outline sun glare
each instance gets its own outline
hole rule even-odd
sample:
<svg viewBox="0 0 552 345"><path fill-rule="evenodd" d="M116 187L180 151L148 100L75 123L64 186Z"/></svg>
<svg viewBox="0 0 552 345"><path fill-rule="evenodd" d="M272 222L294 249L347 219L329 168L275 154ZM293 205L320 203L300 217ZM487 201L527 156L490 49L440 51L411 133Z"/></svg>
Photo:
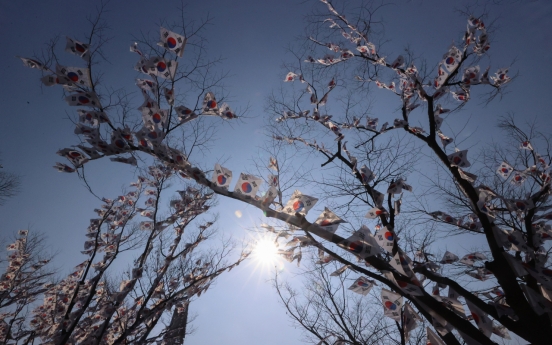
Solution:
<svg viewBox="0 0 552 345"><path fill-rule="evenodd" d="M277 252L277 248L272 240L265 238L260 238L257 242L254 248L253 253L255 260L263 264L268 264L275 263L278 257Z"/></svg>

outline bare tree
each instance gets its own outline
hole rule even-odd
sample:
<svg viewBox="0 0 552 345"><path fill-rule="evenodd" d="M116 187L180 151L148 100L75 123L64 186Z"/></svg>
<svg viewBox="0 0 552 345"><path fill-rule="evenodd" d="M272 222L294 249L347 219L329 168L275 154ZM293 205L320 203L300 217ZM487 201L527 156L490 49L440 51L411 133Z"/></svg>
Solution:
<svg viewBox="0 0 552 345"><path fill-rule="evenodd" d="M425 344L423 337L424 332L409 332L413 329L408 329L409 339L403 339L403 328L407 326L403 319L399 321L388 322L384 316L382 306L378 303L373 303L377 298L365 298L370 290L364 290L360 296L349 290L355 290L356 286L350 270L339 275L332 274L338 278L332 278L328 269L339 271L339 266L329 262L326 267L321 262L311 264L304 271L302 275L302 283L300 287L294 286L288 282L280 282L277 275L274 281L275 288L293 324L300 325L305 331L305 341L310 343L325 344L339 343L344 344Z"/></svg>
<svg viewBox="0 0 552 345"><path fill-rule="evenodd" d="M227 262L234 245L225 240L220 247L200 245L214 236L213 222L200 217L210 208L212 194L189 187L179 193L179 198L171 200L168 210L162 203L162 194L174 173L153 165L145 176L141 176L130 191L114 200L105 199L101 208L95 210L100 218L91 219L86 235L83 253L88 258L75 267L74 271L57 283L46 282L50 274L43 273L44 260L37 261L39 241L23 232L18 240L7 248L12 252L7 272L2 279L1 306L5 311L2 327L2 343L28 344L40 339L41 343L63 344L72 343L91 344L148 343L163 341L168 344L182 344L186 333L188 305L192 299L206 291L218 275L240 263L248 255L244 253L232 263ZM120 270L115 262L123 262L128 254L137 255L131 268ZM136 216L145 219L138 223L131 222ZM43 303L36 303L38 296L43 296ZM195 224L198 230L191 230Z"/></svg>
<svg viewBox="0 0 552 345"><path fill-rule="evenodd" d="M467 150L447 151L447 145L454 141L441 130L442 114L461 110L475 88L489 88L488 100L497 97L511 79L504 68L492 75L474 66L489 48L489 33L480 18L471 15L461 45L449 48L440 64L434 68L423 65L418 69L412 54L388 61L380 52L378 43L369 42L369 34L378 24L371 21L371 8L363 8L358 16L345 16L328 1L323 0L329 10L313 25L321 34L311 36L315 57L304 56L311 67L296 66L286 77L287 81L305 81L300 90L273 103L285 131L274 136L276 140L292 144L301 143L322 157L321 167L338 169L332 178L342 180L333 186L329 180L323 184L340 198L333 198L336 204L353 205L346 213L353 230L358 229L360 212L377 222L375 235L365 226L342 237L334 226L344 220L328 209L314 222L304 217L319 199L295 191L286 202L272 206L278 195L278 159L271 159L269 166L277 172L268 190L257 196L262 179L242 173L233 192L228 189L231 172L217 165L211 178L174 145L171 127L151 125L145 116L143 130L117 130L109 120L105 129L114 139L109 145L92 131L80 131L93 148L81 148L89 157L76 163L71 154L64 154L80 170L85 162L122 152L154 156L169 170L191 179L220 195L239 200L262 210L265 216L286 223L286 229L278 232L278 236L289 235L291 230L305 232L293 239L295 245L281 253L291 260L300 258L299 247L312 246L364 276L357 278L369 288L371 278L386 287L379 290L385 316L400 321L404 298L437 331L427 330L429 343L461 344L459 338L470 344L496 344L491 335L508 338L508 331L533 344L547 344L552 334L550 288L546 239L551 236L548 218L550 183L549 170L550 156L537 153L530 136L521 145L523 150L518 165L496 162L492 164L491 173L499 164L498 177L481 168L480 178L468 170ZM355 98L366 98L362 88L346 87L353 79L349 72L357 74L356 82L362 85L375 84L395 101L399 117L392 123L379 126L376 118L360 119L367 116L366 110L354 111ZM440 261L432 244L432 230L436 228L474 234L481 245L480 250L459 257L448 251ZM203 105L185 112L193 117L180 116L179 127L198 114L235 118L227 107L218 107L215 97L205 84L194 85L203 97ZM419 171L428 175L429 187L422 185L420 194L405 181L409 162L419 161L424 158ZM139 66L153 77L160 77L159 70L150 67L162 61L167 67L169 62L164 55L175 51L169 46L163 56L142 60ZM343 107L335 118L321 113L335 96ZM514 176L514 183L502 183L504 190L493 190L488 184L499 178ZM91 97L93 109L105 114L104 100ZM87 96L94 97L95 87L78 86ZM458 102L450 112L436 102ZM428 201L442 196L446 210ZM481 285L465 284L469 276L487 283ZM354 147L345 145L345 130L349 130ZM346 42L335 43L325 40L335 34ZM319 142L307 137L314 127L318 134ZM517 126L506 124L506 128L524 137ZM426 291L423 281L435 283L431 291ZM173 123L172 103L167 123ZM403 191L412 192L414 196L402 198ZM300 121L307 122L305 126L289 125ZM326 54L328 47L340 56ZM440 289L448 289L447 296L441 296ZM310 116L306 107L315 107ZM376 169L384 177L373 176ZM63 166L66 171L73 171L73 167ZM274 227L267 225L268 230L275 232ZM522 189L515 188L524 180ZM383 151L378 148L383 139ZM546 140L544 150L550 150ZM513 230L503 228L507 223Z"/></svg>
<svg viewBox="0 0 552 345"><path fill-rule="evenodd" d="M12 173L4 171L0 171L0 206L9 198L15 196L19 192L20 182L20 177ZM1 165L0 168L4 168Z"/></svg>
<svg viewBox="0 0 552 345"><path fill-rule="evenodd" d="M0 278L0 307L2 311L0 319L0 341L4 343L21 333L28 325L29 308L47 289L46 285L52 279L54 272L47 265L53 256L45 251L43 237L39 235L29 234L28 230L20 230L14 243L7 245L8 255L6 260L0 259L0 266L5 271Z"/></svg>
<svg viewBox="0 0 552 345"><path fill-rule="evenodd" d="M67 36L65 51L81 57L86 67L69 67L61 65L62 58L57 53L57 37L47 44L48 48L40 57L21 58L25 65L43 71L42 83L47 86L62 85L67 103L84 108L78 110L75 133L83 136L77 147L61 149L58 154L68 159L72 165L57 163L55 168L62 172L76 172L94 194L94 187L88 184L84 164L90 160L111 156L111 160L136 166L140 163L143 171L133 190L115 200L103 199L102 208L95 210L100 218L91 220L83 253L90 257L76 267L75 271L60 281L40 290L45 301L33 309L33 313L19 318L17 314L9 314L13 323L16 318L20 329L3 332L4 343L30 343L37 341L54 344L80 343L85 344L156 343L181 344L189 331L188 305L192 299L206 291L218 275L240 263L248 254L244 251L236 258L231 253L235 246L231 240L223 240L221 244L201 251L195 248L215 235L211 227L214 220L199 219L213 204L212 193L193 183L180 183L180 197L165 205L160 196L170 183L187 176L165 165L155 165L135 153L140 151L160 157L184 164L192 153L208 150L215 127L205 124L195 113L205 108L208 115L232 119L237 117L226 104L218 105L212 91L218 92L219 100L223 100L225 74L216 69L220 59L206 59L205 41L202 32L211 19L187 22L184 17L176 23L161 23L182 34L161 27L161 42L157 46L145 32L140 35L130 50L139 57L136 69L152 78L136 80L142 97L139 120L131 115L132 93L125 90L115 90L104 84L99 67L108 58L104 50L106 43L110 41L108 24L103 20L106 5L102 3L96 15L89 18L91 30L83 42ZM121 270L120 266L131 255L137 257L128 270ZM137 224L130 221L138 215L147 219ZM201 103L206 89L212 102ZM185 102L188 106L175 106L175 102ZM180 60L185 48L187 60ZM189 230L200 221L197 231ZM30 300L25 307L33 306Z"/></svg>

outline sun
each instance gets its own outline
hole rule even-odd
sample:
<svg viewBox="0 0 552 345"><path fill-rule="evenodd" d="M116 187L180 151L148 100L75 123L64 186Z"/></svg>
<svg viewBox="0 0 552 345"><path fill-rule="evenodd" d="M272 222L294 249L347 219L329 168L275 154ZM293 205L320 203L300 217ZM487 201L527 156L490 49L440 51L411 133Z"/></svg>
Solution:
<svg viewBox="0 0 552 345"><path fill-rule="evenodd" d="M277 251L278 249L275 244L274 241L268 238L260 238L256 243L252 252L254 260L262 264L272 264L276 262L278 258Z"/></svg>

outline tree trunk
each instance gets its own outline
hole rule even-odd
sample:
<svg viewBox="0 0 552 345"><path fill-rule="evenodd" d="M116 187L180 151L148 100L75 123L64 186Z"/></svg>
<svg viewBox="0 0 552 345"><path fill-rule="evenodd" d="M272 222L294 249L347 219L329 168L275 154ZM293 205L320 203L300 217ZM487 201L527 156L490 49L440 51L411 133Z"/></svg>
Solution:
<svg viewBox="0 0 552 345"><path fill-rule="evenodd" d="M188 314L188 310L189 304L186 304L183 311L179 312L177 307L174 311L171 320L164 337L164 343L167 345L179 345L183 344L186 333Z"/></svg>

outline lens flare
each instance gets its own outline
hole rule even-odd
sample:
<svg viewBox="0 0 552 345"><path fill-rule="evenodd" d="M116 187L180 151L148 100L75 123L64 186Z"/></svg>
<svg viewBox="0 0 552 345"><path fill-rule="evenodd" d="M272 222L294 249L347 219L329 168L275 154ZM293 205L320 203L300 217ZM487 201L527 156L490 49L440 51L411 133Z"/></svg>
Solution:
<svg viewBox="0 0 552 345"><path fill-rule="evenodd" d="M261 263L266 264L270 264L275 263L278 257L277 252L277 247L272 240L263 238L258 240L253 250L253 255L255 260Z"/></svg>

